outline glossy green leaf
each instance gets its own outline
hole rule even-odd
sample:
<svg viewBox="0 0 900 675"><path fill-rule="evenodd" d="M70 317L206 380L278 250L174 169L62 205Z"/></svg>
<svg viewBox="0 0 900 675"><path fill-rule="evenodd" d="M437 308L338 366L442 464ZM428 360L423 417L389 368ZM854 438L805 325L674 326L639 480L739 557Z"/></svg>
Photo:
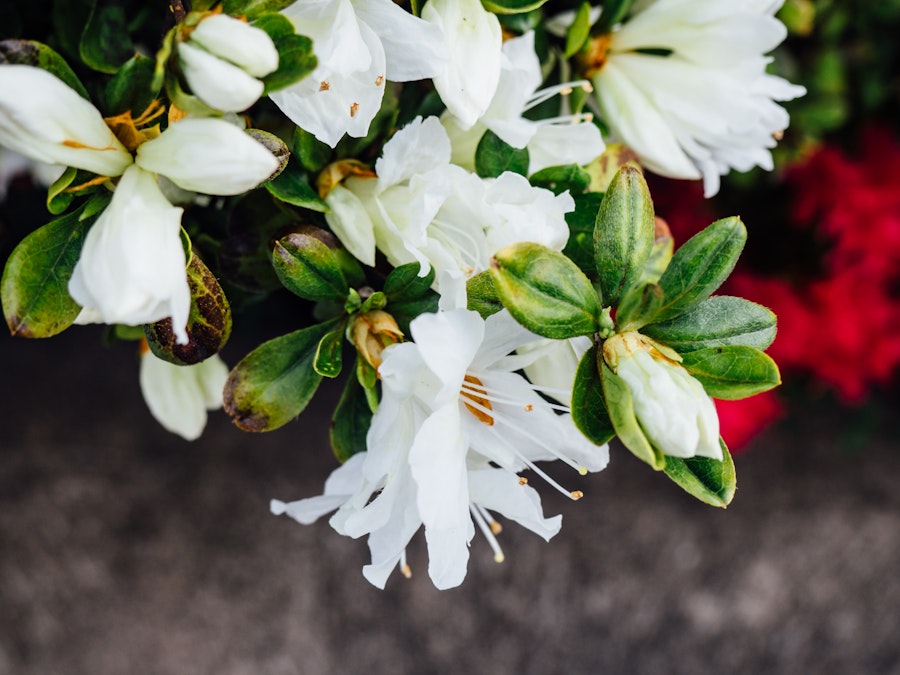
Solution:
<svg viewBox="0 0 900 675"><path fill-rule="evenodd" d="M313 174L321 172L328 163L333 150L326 144L316 139L314 135L300 127L296 127L293 134L292 149L294 155L305 170Z"/></svg>
<svg viewBox="0 0 900 675"><path fill-rule="evenodd" d="M84 63L93 69L104 73L113 74L136 53L128 31L128 18L122 3L112 0L96 0L89 19L83 30L79 47L79 52Z"/></svg>
<svg viewBox="0 0 900 675"><path fill-rule="evenodd" d="M503 305L496 293L490 271L485 271L468 279L466 284L467 302L467 309L478 312L484 319L503 309Z"/></svg>
<svg viewBox="0 0 900 675"><path fill-rule="evenodd" d="M776 315L766 308L743 298L727 296L712 296L691 309L666 322L652 324L644 327L642 333L666 344L681 353L728 345L742 345L764 350L770 346L776 335Z"/></svg>
<svg viewBox="0 0 900 675"><path fill-rule="evenodd" d="M507 144L494 133L488 129L484 134L478 144L475 155L476 173L483 178L496 178L506 171L510 171L523 175L527 175L529 164L529 156L527 148L517 149Z"/></svg>
<svg viewBox="0 0 900 675"><path fill-rule="evenodd" d="M594 246L593 241L596 218L598 210L603 198L603 193L589 192L575 197L575 209L565 215L570 234L563 253L575 262L582 271L590 278L594 278L597 272L594 257Z"/></svg>
<svg viewBox="0 0 900 675"><path fill-rule="evenodd" d="M502 248L491 259L490 270L495 290L502 303L520 323L536 334L550 338L559 339L592 334L598 330L598 320L602 309L596 292L590 282L574 263L562 254L535 243L525 242Z"/></svg>
<svg viewBox="0 0 900 675"><path fill-rule="evenodd" d="M637 285L652 252L655 232L653 207L648 187L640 171L630 166L624 166L614 177L597 212L594 233L594 255L603 304L616 306L625 292Z"/></svg>
<svg viewBox="0 0 900 675"><path fill-rule="evenodd" d="M616 324L619 332L639 330L653 319L663 304L664 298L662 289L657 284L645 284L633 288L625 293L616 312Z"/></svg>
<svg viewBox="0 0 900 675"><path fill-rule="evenodd" d="M701 383L708 394L715 398L730 400L742 399L773 388L781 383L778 367L770 357L756 348L740 345L728 345L689 352L682 355L682 364L687 371Z"/></svg>
<svg viewBox="0 0 900 675"><path fill-rule="evenodd" d="M132 111L132 117L138 117L159 95L160 89L154 87L155 59L137 54L122 65L106 85L105 92L105 111L107 116L114 116L128 111Z"/></svg>
<svg viewBox="0 0 900 675"><path fill-rule="evenodd" d="M583 194L590 183L591 177L586 171L576 164L547 167L531 175L529 181L533 186L547 189L558 195L568 190L573 196Z"/></svg>
<svg viewBox="0 0 900 675"><path fill-rule="evenodd" d="M745 227L739 217L730 217L715 222L690 239L676 251L666 271L658 281L665 294L665 301L657 317L657 321L667 321L692 308L707 298L722 284L732 271L745 244L747 235Z"/></svg>
<svg viewBox="0 0 900 675"><path fill-rule="evenodd" d="M69 65L58 53L45 44L31 40L10 39L0 42L0 64L20 64L33 66L41 68L56 76L85 99L91 100L86 89Z"/></svg>
<svg viewBox="0 0 900 675"><path fill-rule="evenodd" d="M299 207L327 214L329 208L314 189L310 186L306 172L301 169L295 160L291 159L283 171L273 179L265 183L265 187L274 197L283 202Z"/></svg>
<svg viewBox="0 0 900 675"><path fill-rule="evenodd" d="M373 414L367 400L366 392L355 377L349 377L332 417L330 429L330 440L335 457L342 463L346 461L355 454L366 451L366 438Z"/></svg>
<svg viewBox="0 0 900 675"><path fill-rule="evenodd" d="M565 53L565 58L570 58L580 51L589 37L591 25L590 18L590 3L583 1L577 10L573 21L566 34Z"/></svg>
<svg viewBox="0 0 900 675"><path fill-rule="evenodd" d="M720 443L723 453L723 461L704 457L695 457L685 459L667 456L665 470L666 475L688 493L705 503L722 508L727 507L733 499L736 488L736 473L732 458L724 442L720 438Z"/></svg>
<svg viewBox="0 0 900 675"><path fill-rule="evenodd" d="M242 359L229 374L224 390L224 408L240 429L257 432L269 431L282 426L294 418L305 409L321 382L322 376L315 371L313 364L319 343L325 335L335 329L337 322L333 321L306 328L265 342Z"/></svg>
<svg viewBox="0 0 900 675"><path fill-rule="evenodd" d="M88 230L89 220L79 221L80 209L47 224L31 233L20 242L7 260L0 285L4 316L12 336L36 338L49 337L60 333L71 325L82 308L68 294L68 283L79 257Z"/></svg>
<svg viewBox="0 0 900 675"><path fill-rule="evenodd" d="M64 212L71 204L75 197L73 193L67 190L75 181L79 171L73 167L67 167L63 173L48 189L46 205L49 212L54 215L58 215Z"/></svg>
<svg viewBox="0 0 900 675"><path fill-rule="evenodd" d="M144 333L151 351L159 358L178 365L189 365L199 363L220 351L228 341L232 328L232 314L230 304L216 278L197 255L191 255L187 270L187 278L191 296L191 306L187 324L188 344L177 344L170 317L144 326Z"/></svg>
<svg viewBox="0 0 900 675"><path fill-rule="evenodd" d="M336 329L326 334L319 342L313 363L313 367L316 372L324 377L333 378L338 376L342 369L342 351L344 339L344 325L342 324Z"/></svg>
<svg viewBox="0 0 900 675"><path fill-rule="evenodd" d="M546 0L483 0L483 4L486 9L498 14L516 14L530 11L538 8L545 4Z"/></svg>
<svg viewBox="0 0 900 675"><path fill-rule="evenodd" d="M329 300L342 301L346 298L349 287L334 249L318 238L309 233L292 233L276 241L272 256L272 260L276 273L284 286L290 291L303 298L315 301L325 301Z"/></svg>
<svg viewBox="0 0 900 675"><path fill-rule="evenodd" d="M571 411L572 419L578 429L590 440L599 445L607 443L616 435L607 410L601 377L598 367L598 345L593 345L583 356L576 371L571 400Z"/></svg>
<svg viewBox="0 0 900 675"><path fill-rule="evenodd" d="M313 51L312 41L307 37L295 33L295 28L288 18L277 12L259 14L252 24L268 33L271 38L279 54L279 64L277 70L263 78L266 95L294 84L311 73L317 65L317 59Z"/></svg>
<svg viewBox="0 0 900 675"><path fill-rule="evenodd" d="M385 280L383 290L388 299L389 303L410 301L419 299L429 294L435 278L435 273L432 267L424 277L419 275L421 267L419 263L407 263L392 270Z"/></svg>
<svg viewBox="0 0 900 675"><path fill-rule="evenodd" d="M598 351L597 361L609 417L616 434L625 446L637 457L648 464L656 470L663 470L666 465L666 458L661 451L652 445L644 433L636 417L632 395L627 383L612 371L606 364Z"/></svg>

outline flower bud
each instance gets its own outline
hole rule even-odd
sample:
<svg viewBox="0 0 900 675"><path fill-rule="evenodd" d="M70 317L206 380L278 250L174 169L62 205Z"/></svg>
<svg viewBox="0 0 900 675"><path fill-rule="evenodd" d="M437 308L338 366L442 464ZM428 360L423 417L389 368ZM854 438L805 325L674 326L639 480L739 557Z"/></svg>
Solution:
<svg viewBox="0 0 900 675"><path fill-rule="evenodd" d="M223 14L213 14L203 19L191 32L188 41L179 43L177 48L182 71L192 92L210 106L228 112L238 112L249 108L263 94L264 84L258 78L266 76L278 68L278 52L267 33L242 21Z"/></svg>
<svg viewBox="0 0 900 675"><path fill-rule="evenodd" d="M604 360L627 385L632 395L635 414L644 434L653 445L667 455L684 458L701 456L722 460L722 453L719 441L719 421L712 399L707 395L699 381L694 378L672 357L679 358L676 353L653 342L636 332L627 332L610 337L603 345Z"/></svg>
<svg viewBox="0 0 900 675"><path fill-rule="evenodd" d="M350 331L352 340L362 358L376 369L382 364L382 352L387 346L400 342L403 338L403 334L392 315L382 310L373 310L358 316L351 326Z"/></svg>
<svg viewBox="0 0 900 675"><path fill-rule="evenodd" d="M40 68L18 64L1 64L0 69L0 144L35 161L70 166L106 176L120 176L132 162L132 157L106 124L99 111L89 102L54 75Z"/></svg>

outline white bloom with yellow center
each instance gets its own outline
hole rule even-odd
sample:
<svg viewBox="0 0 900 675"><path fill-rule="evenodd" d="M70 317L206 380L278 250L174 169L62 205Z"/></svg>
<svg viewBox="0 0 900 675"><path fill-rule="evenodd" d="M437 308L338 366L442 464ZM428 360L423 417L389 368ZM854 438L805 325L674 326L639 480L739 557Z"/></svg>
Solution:
<svg viewBox="0 0 900 675"><path fill-rule="evenodd" d="M787 113L776 101L788 101L804 94L805 90L765 71L772 59L762 56L784 40L787 29L774 15L782 1L734 0L658 0L645 4L609 36L608 49L592 78L601 114L615 136L632 148L646 167L659 174L676 178L703 179L706 196L717 193L721 176L733 169L745 172L755 166L772 170L771 150L790 121Z"/></svg>

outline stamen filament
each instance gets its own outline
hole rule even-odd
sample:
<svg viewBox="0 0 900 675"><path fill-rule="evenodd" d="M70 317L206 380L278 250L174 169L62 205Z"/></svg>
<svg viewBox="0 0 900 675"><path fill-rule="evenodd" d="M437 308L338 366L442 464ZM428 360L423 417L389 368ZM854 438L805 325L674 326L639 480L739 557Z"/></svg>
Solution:
<svg viewBox="0 0 900 675"><path fill-rule="evenodd" d="M589 94L593 89L591 83L585 79L576 81L563 83L539 90L527 101L523 111L524 112L548 100L557 94L564 97L570 95L576 87L580 88Z"/></svg>
<svg viewBox="0 0 900 675"><path fill-rule="evenodd" d="M493 550L495 563L501 563L505 560L505 556L497 540L478 508L470 504L470 510L474 519Z"/></svg>

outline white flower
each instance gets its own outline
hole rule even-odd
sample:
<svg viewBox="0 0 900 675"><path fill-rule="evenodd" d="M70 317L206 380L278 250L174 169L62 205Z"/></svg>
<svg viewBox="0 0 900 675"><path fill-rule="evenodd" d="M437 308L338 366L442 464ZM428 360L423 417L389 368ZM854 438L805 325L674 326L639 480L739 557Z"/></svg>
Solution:
<svg viewBox="0 0 900 675"><path fill-rule="evenodd" d="M106 176L119 176L132 162L131 155L108 127L97 109L54 75L42 69L26 65L2 64L0 68L0 144L35 161L71 166Z"/></svg>
<svg viewBox="0 0 900 675"><path fill-rule="evenodd" d="M465 131L450 111L441 117L452 143L452 162L470 170L474 170L476 148L484 132L489 129L510 146L521 149L527 147L529 152L529 174L550 166L569 164L588 164L603 152L604 146L599 129L591 123L591 115L562 114L551 119L536 121L523 117L525 112L558 94L566 95L575 87L591 88L587 81L572 82L538 90L543 80L539 61L534 49L534 32L528 32L520 37L508 40L503 44L503 62L498 86L489 106L475 125Z"/></svg>
<svg viewBox="0 0 900 675"><path fill-rule="evenodd" d="M173 364L158 358L144 345L142 351L140 369L140 387L146 403L154 418L167 430L189 440L196 440L201 434L207 422L207 410L214 410L222 406L222 393L228 374L228 368L219 356L215 355L198 364L183 366Z"/></svg>
<svg viewBox="0 0 900 675"><path fill-rule="evenodd" d="M627 384L632 396L636 417L648 440L664 454L683 458L702 456L722 460L723 456L719 441L719 421L714 403L701 384L682 367L661 353L637 333L630 332L613 336L604 342L603 351L605 360Z"/></svg>
<svg viewBox="0 0 900 675"><path fill-rule="evenodd" d="M529 467L563 493L577 500L582 493L567 491L535 465L535 461L561 459L583 473L604 469L609 449L591 444L576 430L568 414L559 415L517 371L530 359L508 354L518 346L536 338L503 311L483 321L477 313L458 308L417 317L409 327L414 341L386 347L379 370L384 394L367 436L368 452L351 468L342 467L323 497L288 505L273 501L273 513L286 512L305 523L341 503L331 522L337 531L355 537L368 534L373 563L363 570L370 582L382 588L392 568L405 565L405 547L420 525L424 525L429 554L429 573L437 588L456 587L466 575L468 548L477 524L490 542L498 562L504 558L494 535L498 528L489 512L500 513L548 539L559 530L559 518L543 518L538 495L515 474Z"/></svg>
<svg viewBox="0 0 900 675"><path fill-rule="evenodd" d="M578 366L582 357L592 345L592 339L586 335L564 340L556 340L544 339L521 347L516 351L521 354L528 354L535 360L524 367L524 371L529 380L536 385L540 385L542 392L566 405L570 405L572 388Z"/></svg>
<svg viewBox="0 0 900 675"><path fill-rule="evenodd" d="M173 328L180 343L188 342L185 330L190 308L190 294L185 270L186 262L180 235L182 209L171 205L162 194L154 175L134 165L127 169L113 194L112 200L88 233L81 254L69 283L69 293L83 308L78 323L97 322L139 325L171 317Z"/></svg>
<svg viewBox="0 0 900 675"><path fill-rule="evenodd" d="M182 71L192 92L209 106L228 112L238 112L250 107L264 91L264 83L258 79L275 71L278 66L278 53L271 39L266 32L247 23L224 14L211 14L200 21L192 30L187 41L178 43L177 48Z"/></svg>
<svg viewBox="0 0 900 675"><path fill-rule="evenodd" d="M448 110L454 115L462 129L468 129L485 113L496 91L500 76L501 62L502 33L498 18L486 10L479 0L429 0L422 11L422 18L438 27L442 33L450 55L442 70L433 77L434 84Z"/></svg>
<svg viewBox="0 0 900 675"><path fill-rule="evenodd" d="M657 0L632 16L609 36L608 52L597 55L599 69L592 77L600 110L611 131L635 151L646 168L666 176L690 179L703 178L707 197L718 192L719 178L733 168L744 172L756 165L771 171L773 165L770 151L780 133L789 125L788 113L774 101L788 101L805 93L805 89L764 72L771 59L762 56L783 41L787 29L773 16L781 1ZM672 51L667 57L640 51L648 49Z"/></svg>
<svg viewBox="0 0 900 675"><path fill-rule="evenodd" d="M311 38L318 65L312 74L291 86L273 93L269 96L293 122L333 148L345 133L355 137L364 137L381 105L386 80L402 82L427 78L438 73L446 57L444 44L439 29L405 11L389 0L299 0L281 11L294 24L298 33Z"/></svg>
<svg viewBox="0 0 900 675"><path fill-rule="evenodd" d="M574 208L574 201L567 192L557 196L547 190L531 186L525 178L517 174L505 173L495 180L485 180L450 163L450 142L438 119L432 116L424 120L418 118L397 133L384 147L382 156L376 163L377 178L350 177L325 198L331 210L326 216L330 227L353 255L368 265L374 265L376 248L383 252L392 265L419 262L424 276L433 267L439 280L445 272L468 277L488 268L490 256L499 248L521 241L533 241L561 251L569 235L564 215Z"/></svg>

